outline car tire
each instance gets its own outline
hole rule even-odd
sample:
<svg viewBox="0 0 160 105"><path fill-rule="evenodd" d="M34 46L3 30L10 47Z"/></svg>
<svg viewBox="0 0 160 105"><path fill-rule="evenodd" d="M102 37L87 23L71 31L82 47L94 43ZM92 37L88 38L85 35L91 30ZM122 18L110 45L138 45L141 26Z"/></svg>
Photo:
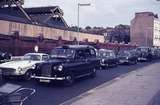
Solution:
<svg viewBox="0 0 160 105"><path fill-rule="evenodd" d="M23 79L27 81L31 79L32 72L30 71L32 70L28 70L23 76Z"/></svg>
<svg viewBox="0 0 160 105"><path fill-rule="evenodd" d="M135 60L135 64L139 63L138 62L138 60Z"/></svg>
<svg viewBox="0 0 160 105"><path fill-rule="evenodd" d="M113 67L117 67L118 66L117 62L115 62Z"/></svg>
<svg viewBox="0 0 160 105"><path fill-rule="evenodd" d="M73 85L75 79L73 74L71 73L65 77L67 78L65 79L63 84L65 85L63 86L69 86Z"/></svg>
<svg viewBox="0 0 160 105"><path fill-rule="evenodd" d="M106 66L101 66L101 70L105 70L106 68Z"/></svg>
<svg viewBox="0 0 160 105"><path fill-rule="evenodd" d="M92 71L92 72L90 76L92 78L96 77L96 70L95 67Z"/></svg>

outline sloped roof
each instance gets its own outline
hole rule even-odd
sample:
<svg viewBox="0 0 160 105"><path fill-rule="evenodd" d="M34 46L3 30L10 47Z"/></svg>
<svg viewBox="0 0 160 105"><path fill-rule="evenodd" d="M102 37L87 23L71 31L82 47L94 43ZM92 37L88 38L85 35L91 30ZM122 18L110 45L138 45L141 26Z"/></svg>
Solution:
<svg viewBox="0 0 160 105"><path fill-rule="evenodd" d="M24 8L24 10L28 16L32 19L33 23L36 22L37 24L46 26L60 28L64 28L68 27L68 26L62 16L63 15L63 11L57 6L51 6L49 7L40 7L28 8ZM31 21L29 21L21 10L17 7L6 7L4 8L0 8L0 19L13 21L25 23L30 23L31 25ZM57 17L52 17L52 13L54 15L55 12L57 12L61 15L60 16L56 18L58 19L53 19ZM37 15L40 14L42 15ZM47 14L49 15L46 15ZM6 17L8 18L5 18Z"/></svg>
<svg viewBox="0 0 160 105"><path fill-rule="evenodd" d="M58 6L49 6L47 7L37 7L29 8L25 8L25 11L29 14L41 14L52 13L51 9L52 10L58 9L61 14L62 12L59 8Z"/></svg>

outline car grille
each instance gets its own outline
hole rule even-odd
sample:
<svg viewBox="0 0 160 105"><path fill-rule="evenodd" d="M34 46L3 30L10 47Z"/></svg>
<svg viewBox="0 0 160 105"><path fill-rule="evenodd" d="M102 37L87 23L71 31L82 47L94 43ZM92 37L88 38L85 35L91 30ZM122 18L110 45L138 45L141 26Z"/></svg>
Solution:
<svg viewBox="0 0 160 105"><path fill-rule="evenodd" d="M52 71L51 67L48 65L44 65L41 69L41 76L47 77L51 77Z"/></svg>
<svg viewBox="0 0 160 105"><path fill-rule="evenodd" d="M10 68L0 68L1 73L4 75L10 75L14 74L15 70L16 69Z"/></svg>

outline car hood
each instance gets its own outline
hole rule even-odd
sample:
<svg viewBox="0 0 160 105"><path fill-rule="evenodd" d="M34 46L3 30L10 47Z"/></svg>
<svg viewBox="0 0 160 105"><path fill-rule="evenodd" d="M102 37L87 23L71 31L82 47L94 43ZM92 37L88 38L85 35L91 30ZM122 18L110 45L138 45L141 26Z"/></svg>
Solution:
<svg viewBox="0 0 160 105"><path fill-rule="evenodd" d="M118 57L118 59L126 59L131 57L128 56L120 56L122 57Z"/></svg>
<svg viewBox="0 0 160 105"><path fill-rule="evenodd" d="M0 63L0 68L12 68L17 69L19 67L24 68L29 67L37 63L43 62L41 61L31 61L25 60L27 61L14 61L8 62L1 64Z"/></svg>

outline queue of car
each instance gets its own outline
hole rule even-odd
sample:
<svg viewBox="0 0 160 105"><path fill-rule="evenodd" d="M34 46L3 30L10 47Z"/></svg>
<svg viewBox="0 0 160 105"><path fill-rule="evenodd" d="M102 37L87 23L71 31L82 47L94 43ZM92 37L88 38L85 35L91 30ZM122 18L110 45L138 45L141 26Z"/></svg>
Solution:
<svg viewBox="0 0 160 105"><path fill-rule="evenodd" d="M63 46L57 47L52 50L50 55L43 53L28 53L23 56L20 60L12 61L7 62L0 64L0 71L2 75L3 79L12 78L19 78L19 77L25 80L30 80L31 78L35 80L39 83L51 83L57 81L62 81L64 85L69 86L73 84L76 79L87 76L92 77L96 77L96 72L99 68L105 70L110 67L115 67L119 64L137 64L138 61L151 61L151 60L160 58L160 49L151 48L147 47L139 47L135 49L131 50L125 50L119 51L117 54L116 52L112 50L102 49L97 50L93 47L89 45L65 45Z"/></svg>

